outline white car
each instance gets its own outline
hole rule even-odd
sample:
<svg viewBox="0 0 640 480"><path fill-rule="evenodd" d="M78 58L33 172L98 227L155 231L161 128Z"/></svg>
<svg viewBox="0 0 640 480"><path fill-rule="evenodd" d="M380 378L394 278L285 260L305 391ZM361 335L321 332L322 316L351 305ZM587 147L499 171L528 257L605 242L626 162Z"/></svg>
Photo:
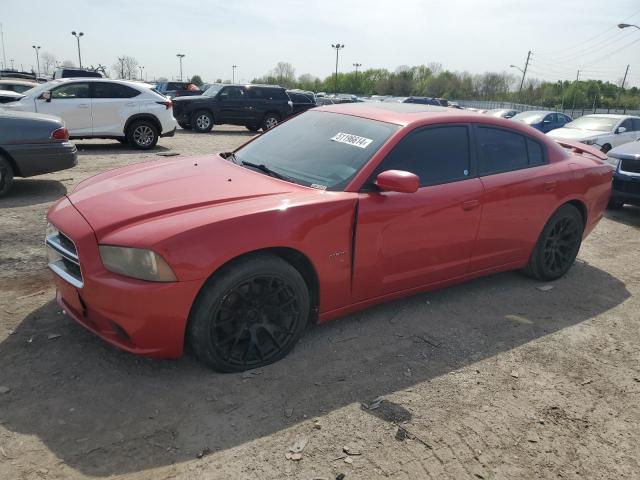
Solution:
<svg viewBox="0 0 640 480"><path fill-rule="evenodd" d="M174 136L177 124L173 116L173 105L170 99L154 91L147 84L102 78L65 78L50 81L25 92L24 97L17 101L2 105L7 109L43 113L58 116L64 120L71 138L113 138L141 149L149 149L155 146L159 137Z"/></svg>
<svg viewBox="0 0 640 480"><path fill-rule="evenodd" d="M608 114L595 114L583 116L559 128L551 131L546 134L553 138L562 139L575 140L588 145L594 145L600 148L605 153L613 148L626 143L640 139L640 117L626 115Z"/></svg>

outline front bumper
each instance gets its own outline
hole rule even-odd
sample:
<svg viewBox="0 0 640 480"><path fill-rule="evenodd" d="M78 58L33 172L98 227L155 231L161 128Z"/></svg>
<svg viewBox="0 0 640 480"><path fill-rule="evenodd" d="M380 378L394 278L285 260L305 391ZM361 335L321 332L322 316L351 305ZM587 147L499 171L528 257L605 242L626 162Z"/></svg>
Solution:
<svg viewBox="0 0 640 480"><path fill-rule="evenodd" d="M176 358L182 355L187 321L192 304L201 286L202 281L160 283L137 280L111 273L102 265L94 232L68 199L64 198L52 207L48 215L49 221L74 241L81 267L83 284L78 288L54 273L57 290L56 299L60 306L77 322L109 343L130 353L159 358Z"/></svg>
<svg viewBox="0 0 640 480"><path fill-rule="evenodd" d="M74 143L68 141L57 143L6 145L4 147L8 153L15 162L18 170L15 176L27 177L49 173L67 169L74 167L77 163L77 149Z"/></svg>
<svg viewBox="0 0 640 480"><path fill-rule="evenodd" d="M625 175L617 172L614 173L612 189L612 199L622 201L629 204L640 205L640 176Z"/></svg>
<svg viewBox="0 0 640 480"><path fill-rule="evenodd" d="M175 127L171 130L160 135L160 137L173 137L175 134L177 127L173 126Z"/></svg>

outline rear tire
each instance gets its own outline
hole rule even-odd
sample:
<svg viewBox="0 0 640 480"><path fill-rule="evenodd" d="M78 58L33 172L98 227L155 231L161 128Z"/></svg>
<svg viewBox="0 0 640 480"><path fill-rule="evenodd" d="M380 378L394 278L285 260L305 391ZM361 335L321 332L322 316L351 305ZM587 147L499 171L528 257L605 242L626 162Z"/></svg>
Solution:
<svg viewBox="0 0 640 480"><path fill-rule="evenodd" d="M204 133L208 132L212 129L214 124L214 120L212 114L205 110L201 110L193 113L191 119L191 126L193 130L199 133Z"/></svg>
<svg viewBox="0 0 640 480"><path fill-rule="evenodd" d="M156 126L151 122L147 120L140 120L132 123L127 130L127 142L136 149L147 150L153 148L157 144L159 136Z"/></svg>
<svg viewBox="0 0 640 480"><path fill-rule="evenodd" d="M309 292L306 283L298 271L290 264L278 257L270 254L254 254L241 259L225 267L207 282L198 296L190 315L188 331L189 342L197 358L215 370L223 372L237 372L260 367L280 360L292 350L302 334L307 324L310 310Z"/></svg>
<svg viewBox="0 0 640 480"><path fill-rule="evenodd" d="M265 132L278 125L280 118L278 115L272 113L268 113L265 117L262 124L262 130Z"/></svg>
<svg viewBox="0 0 640 480"><path fill-rule="evenodd" d="M524 272L533 278L543 281L555 280L565 275L573 264L580 248L584 229L584 223L581 213L573 205L565 204L556 211L546 224L536 244Z"/></svg>
<svg viewBox="0 0 640 480"><path fill-rule="evenodd" d="M0 156L0 197L1 197L8 193L12 187L13 183L14 175L13 169L11 165L4 157Z"/></svg>

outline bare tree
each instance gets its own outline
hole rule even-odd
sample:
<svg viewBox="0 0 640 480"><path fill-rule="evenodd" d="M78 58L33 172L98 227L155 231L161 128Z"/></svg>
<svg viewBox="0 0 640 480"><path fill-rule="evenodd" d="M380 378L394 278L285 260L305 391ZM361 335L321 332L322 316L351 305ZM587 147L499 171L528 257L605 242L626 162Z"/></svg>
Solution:
<svg viewBox="0 0 640 480"><path fill-rule="evenodd" d="M427 65L427 66L431 72L434 76L438 76L443 70L442 64L437 62L432 62Z"/></svg>
<svg viewBox="0 0 640 480"><path fill-rule="evenodd" d="M289 87L294 86L296 82L295 71L294 67L290 63L286 62L279 62L273 70L272 69L271 75L277 79L278 84L282 86Z"/></svg>
<svg viewBox="0 0 640 480"><path fill-rule="evenodd" d="M49 52L43 52L40 56L40 64L41 72L45 75L49 75L53 73L55 69L56 65L56 57Z"/></svg>
<svg viewBox="0 0 640 480"><path fill-rule="evenodd" d="M127 55L123 55L117 59L119 60L113 65L112 69L115 71L117 78L124 79L135 79L138 72L137 71L139 63L135 58Z"/></svg>

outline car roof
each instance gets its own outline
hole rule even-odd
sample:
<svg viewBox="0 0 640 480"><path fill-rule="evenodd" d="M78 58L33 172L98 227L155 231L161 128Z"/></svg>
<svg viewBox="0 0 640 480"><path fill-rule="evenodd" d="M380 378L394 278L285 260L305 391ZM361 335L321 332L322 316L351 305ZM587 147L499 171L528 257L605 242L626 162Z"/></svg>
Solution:
<svg viewBox="0 0 640 480"><path fill-rule="evenodd" d="M391 102L364 102L360 103L356 103L329 105L319 107L314 110L338 113L366 118L404 126L427 118L440 119L456 117L472 117L477 118L478 114L466 111L430 105L422 104Z"/></svg>
<svg viewBox="0 0 640 480"><path fill-rule="evenodd" d="M532 114L540 114L559 113L563 113L549 110L527 110L525 111L520 112L517 114L525 114L523 113Z"/></svg>
<svg viewBox="0 0 640 480"><path fill-rule="evenodd" d="M26 80L20 79L4 78L0 78L0 84L11 84L29 86L33 86L38 85L38 82Z"/></svg>
<svg viewBox="0 0 640 480"><path fill-rule="evenodd" d="M632 115L614 114L601 114L595 113L597 114L592 114L584 115L580 118L585 117L601 117L619 119L628 118L632 118L636 117Z"/></svg>
<svg viewBox="0 0 640 480"><path fill-rule="evenodd" d="M122 84L130 86L147 87L152 88L154 85L144 82L122 79L114 79L103 77L68 77L66 78L61 78L50 80L48 83L62 84L76 81L89 82L108 82Z"/></svg>

